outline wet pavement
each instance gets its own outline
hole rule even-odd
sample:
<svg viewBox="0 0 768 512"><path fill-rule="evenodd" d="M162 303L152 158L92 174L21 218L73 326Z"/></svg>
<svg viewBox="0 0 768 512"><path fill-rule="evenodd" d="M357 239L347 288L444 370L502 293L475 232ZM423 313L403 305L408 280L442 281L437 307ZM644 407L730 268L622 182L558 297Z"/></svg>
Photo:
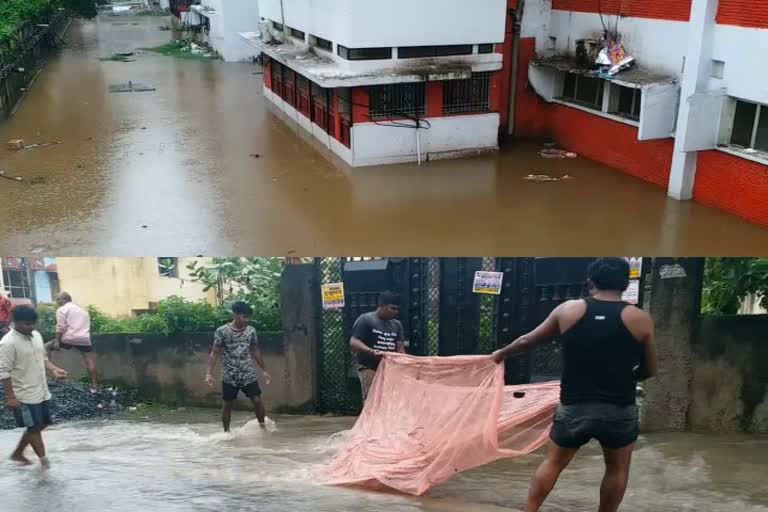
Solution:
<svg viewBox="0 0 768 512"><path fill-rule="evenodd" d="M245 412L236 413L233 435L219 433L218 410L186 410L156 414L151 418L87 421L56 426L45 433L52 467L46 472L37 467L17 467L5 459L19 437L19 431L0 431L0 500L3 510L33 512L60 510L130 512L138 510L293 512L301 509L322 512L467 512L497 512L522 509L529 480L542 455L538 453L516 460L504 460L461 474L422 497L323 486L318 476L323 464L343 442L343 436L333 435L352 426L352 418L277 417L275 431L261 431ZM768 488L764 485L768 467L768 438L667 434L641 437L636 453L623 512L768 512ZM597 447L589 445L564 473L542 512L596 510L603 463Z"/></svg>
<svg viewBox="0 0 768 512"><path fill-rule="evenodd" d="M271 107L261 94L261 78L253 65L178 59L144 52L131 57L135 62L99 61L115 52L165 44L172 35L157 28L167 22L163 17L103 17L94 22L75 22L67 36L68 47L51 60L15 116L0 126L0 142L23 138L27 144L60 141L60 145L16 152L0 148L0 170L36 181L32 184L0 180L0 195L6 220L0 240L0 254L111 255L181 254L196 255L264 254L269 255L407 254L430 255L531 254L581 255L614 254L736 255L768 253L768 230L694 203L669 200L661 189L586 160L546 160L537 156L538 145L517 142L500 153L472 159L358 169L347 168ZM131 80L158 89L152 92L109 93L110 86ZM573 180L533 184L522 179L528 174L571 175Z"/></svg>

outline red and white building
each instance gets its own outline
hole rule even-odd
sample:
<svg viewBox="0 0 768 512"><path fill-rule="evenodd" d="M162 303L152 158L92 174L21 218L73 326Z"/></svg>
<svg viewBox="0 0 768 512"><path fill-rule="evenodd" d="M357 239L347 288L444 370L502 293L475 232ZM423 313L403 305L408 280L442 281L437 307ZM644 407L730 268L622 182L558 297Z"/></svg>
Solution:
<svg viewBox="0 0 768 512"><path fill-rule="evenodd" d="M768 226L768 67L763 64L768 47L768 0L433 0L376 2L372 0L259 0L261 22L257 30L240 35L263 52L265 96L353 167L460 156L496 150L501 136L550 139L571 151L667 189L671 198L696 200ZM607 80L586 74L574 62L578 41L598 39L605 29L617 32L628 53L636 58L636 66Z"/></svg>

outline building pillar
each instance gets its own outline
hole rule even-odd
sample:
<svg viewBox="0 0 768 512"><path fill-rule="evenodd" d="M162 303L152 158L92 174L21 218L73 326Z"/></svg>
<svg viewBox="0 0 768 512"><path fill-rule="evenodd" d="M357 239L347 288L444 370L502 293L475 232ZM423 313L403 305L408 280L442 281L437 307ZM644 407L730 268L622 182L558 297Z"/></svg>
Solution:
<svg viewBox="0 0 768 512"><path fill-rule="evenodd" d="M668 188L668 195L679 200L690 200L693 195L697 162L697 151L685 151L689 130L697 129L696 123L692 119L692 101L695 94L706 92L711 73L712 39L719 0L692 0L690 19L688 23L688 38L681 83L680 99L672 164Z"/></svg>
<svg viewBox="0 0 768 512"><path fill-rule="evenodd" d="M287 402L294 408L294 412L306 413L311 411L316 403L317 393L317 349L318 331L317 300L314 283L314 264L293 264L284 266L281 277L280 290L281 317L287 373Z"/></svg>
<svg viewBox="0 0 768 512"><path fill-rule="evenodd" d="M650 289L645 291L644 301L655 322L655 341L657 352L658 375L644 384L645 397L642 409L642 428L644 432L663 431L686 431L688 410L691 401L690 386L692 379L692 347L694 327L700 311L701 293L704 269L704 258L654 258L650 278Z"/></svg>

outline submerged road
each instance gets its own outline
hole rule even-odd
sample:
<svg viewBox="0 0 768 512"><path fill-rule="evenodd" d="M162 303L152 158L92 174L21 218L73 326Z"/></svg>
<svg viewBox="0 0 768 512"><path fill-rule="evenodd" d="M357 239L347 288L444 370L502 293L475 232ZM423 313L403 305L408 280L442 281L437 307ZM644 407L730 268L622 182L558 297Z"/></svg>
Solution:
<svg viewBox="0 0 768 512"><path fill-rule="evenodd" d="M277 431L261 431L247 412L235 414L232 435L221 434L218 410L192 410L149 413L149 417L63 424L47 430L45 436L52 468L46 472L37 467L17 467L5 459L18 441L19 431L0 431L0 503L6 511L44 512L60 510L127 512L157 510L176 512L205 512L225 510L249 512L292 512L306 510L321 512L513 512L524 509L529 480L542 458L542 451L517 459L507 459L462 473L419 498L398 494L325 486L321 484L322 467L343 443L343 438L332 434L351 427L354 418L277 417ZM752 436L707 436L681 433L641 436L635 455L623 512L768 512L768 491L764 485L768 461L768 439ZM584 448L564 473L544 509L551 512L596 511L603 466L599 445L591 444Z"/></svg>
<svg viewBox="0 0 768 512"><path fill-rule="evenodd" d="M100 61L114 52L165 44L172 35L159 29L166 18L103 16L92 22L75 22L67 35L68 46L51 60L15 116L0 125L0 142L23 138L28 144L61 141L61 145L21 151L0 150L0 171L32 180L29 184L0 179L0 194L5 220L0 238L0 255L20 255L32 252L52 255L123 256L170 254L338 255L347 254L474 255L505 254L573 255L616 254L723 255L768 254L768 231L729 215L694 203L669 200L661 189L584 159L561 161L540 159L535 145L516 144L495 155L463 160L357 169L347 168L279 115L261 95L261 77L251 65L174 58L148 53L135 54L132 62ZM109 93L109 85L130 81L156 87L154 92ZM570 175L573 179L547 183L524 182L527 174Z"/></svg>

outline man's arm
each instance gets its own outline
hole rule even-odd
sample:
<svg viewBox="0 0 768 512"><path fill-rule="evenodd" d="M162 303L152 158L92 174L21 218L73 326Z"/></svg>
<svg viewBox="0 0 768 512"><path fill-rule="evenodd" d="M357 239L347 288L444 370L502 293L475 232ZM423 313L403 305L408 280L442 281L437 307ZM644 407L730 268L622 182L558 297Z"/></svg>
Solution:
<svg viewBox="0 0 768 512"><path fill-rule="evenodd" d="M10 410L17 408L21 405L16 398L11 379L11 372L15 364L15 349L9 345L5 344L6 345L0 345L0 380L3 386L5 394L5 406Z"/></svg>
<svg viewBox="0 0 768 512"><path fill-rule="evenodd" d="M254 361L257 366L262 370L266 382L268 385L271 381L271 377L267 370L262 354L260 350L257 346L252 345L249 350Z"/></svg>
<svg viewBox="0 0 768 512"><path fill-rule="evenodd" d="M46 370L52 374L56 378L60 380L66 379L68 375L66 371L56 366L52 363L46 358L45 362L45 366Z"/></svg>
<svg viewBox="0 0 768 512"><path fill-rule="evenodd" d="M534 347L548 342L560 334L558 316L564 304L561 304L555 308L545 320L532 331L521 336L511 343L501 349L495 351L492 355L493 360L499 364L512 355L529 350Z"/></svg>
<svg viewBox="0 0 768 512"><path fill-rule="evenodd" d="M635 377L638 382L644 381L657 376L657 360L654 335L654 324L650 315L644 311L640 311L640 323L644 331L640 341L643 347L643 351L640 364L635 373Z"/></svg>
<svg viewBox="0 0 768 512"><path fill-rule="evenodd" d="M352 334L350 340L350 347L353 352L367 354L371 356L375 356L376 352L362 341L362 338L367 335L370 328L369 324L365 321L364 317L358 318L353 326Z"/></svg>
<svg viewBox="0 0 768 512"><path fill-rule="evenodd" d="M66 317L65 313L62 308L59 308L56 313L56 318L57 322L56 327L56 334L53 348L57 350L61 344L63 336L66 331Z"/></svg>
<svg viewBox="0 0 768 512"><path fill-rule="evenodd" d="M213 387L213 372L220 359L222 351L222 347L215 344L210 354L208 367L205 379L206 384L210 387Z"/></svg>

